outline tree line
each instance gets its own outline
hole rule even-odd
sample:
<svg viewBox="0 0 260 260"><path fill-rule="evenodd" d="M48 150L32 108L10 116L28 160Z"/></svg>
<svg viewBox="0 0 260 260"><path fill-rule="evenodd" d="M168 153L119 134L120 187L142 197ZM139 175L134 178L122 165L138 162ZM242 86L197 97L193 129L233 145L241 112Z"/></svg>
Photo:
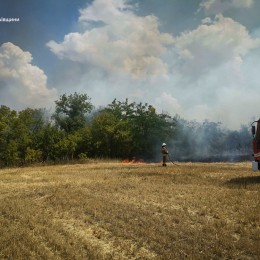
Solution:
<svg viewBox="0 0 260 260"><path fill-rule="evenodd" d="M166 142L173 153L174 160L199 160L203 158L227 155L238 156L250 154L251 150L251 137L247 126L242 126L240 131L231 131L223 128L220 123L206 121L202 123L184 120L177 115L173 117L166 113L158 113L151 104L131 102L127 99L123 101L114 100L105 107L95 109L88 95L76 93L68 95L64 94L55 102L55 111L51 114L44 109L37 109L27 108L21 111L16 111L6 106L0 105L0 166L26 165L39 162L58 162L89 158L126 159L138 158L148 161L159 161L161 143Z"/></svg>

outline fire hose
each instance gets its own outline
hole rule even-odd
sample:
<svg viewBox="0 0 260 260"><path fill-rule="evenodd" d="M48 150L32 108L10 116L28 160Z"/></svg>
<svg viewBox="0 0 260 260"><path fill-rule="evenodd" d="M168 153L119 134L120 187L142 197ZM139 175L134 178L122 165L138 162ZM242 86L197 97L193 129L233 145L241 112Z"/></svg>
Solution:
<svg viewBox="0 0 260 260"><path fill-rule="evenodd" d="M171 159L170 155L168 153L168 159L171 163L175 165L180 166L179 164L173 162Z"/></svg>

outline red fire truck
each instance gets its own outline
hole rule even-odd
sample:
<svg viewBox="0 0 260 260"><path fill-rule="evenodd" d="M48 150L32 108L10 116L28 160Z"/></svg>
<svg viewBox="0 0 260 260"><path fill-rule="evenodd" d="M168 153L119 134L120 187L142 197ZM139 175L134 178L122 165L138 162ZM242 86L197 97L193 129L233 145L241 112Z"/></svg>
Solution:
<svg viewBox="0 0 260 260"><path fill-rule="evenodd" d="M252 124L252 128L253 142L253 149L254 155L253 153L254 159L254 161L252 163L252 167L254 171L260 170L260 118L258 121L254 121Z"/></svg>

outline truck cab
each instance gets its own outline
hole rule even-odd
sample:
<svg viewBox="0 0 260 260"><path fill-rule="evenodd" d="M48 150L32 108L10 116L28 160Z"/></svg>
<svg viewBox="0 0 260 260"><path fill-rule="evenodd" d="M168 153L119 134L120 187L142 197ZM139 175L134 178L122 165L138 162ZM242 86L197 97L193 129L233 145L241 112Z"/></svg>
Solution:
<svg viewBox="0 0 260 260"><path fill-rule="evenodd" d="M258 121L254 121L252 124L252 128L253 142L253 152L254 161L252 163L252 167L254 171L260 170L260 118Z"/></svg>

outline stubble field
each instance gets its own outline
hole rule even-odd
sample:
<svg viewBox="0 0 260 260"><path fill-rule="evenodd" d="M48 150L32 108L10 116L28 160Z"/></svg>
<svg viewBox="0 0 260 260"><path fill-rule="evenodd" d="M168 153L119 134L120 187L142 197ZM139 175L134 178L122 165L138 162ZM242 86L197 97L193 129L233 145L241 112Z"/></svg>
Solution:
<svg viewBox="0 0 260 260"><path fill-rule="evenodd" d="M260 173L251 171L251 163L181 163L177 165L170 164L164 168L159 164L132 164L96 162L97 163L5 169L0 169L0 259L192 259L260 259Z"/></svg>

